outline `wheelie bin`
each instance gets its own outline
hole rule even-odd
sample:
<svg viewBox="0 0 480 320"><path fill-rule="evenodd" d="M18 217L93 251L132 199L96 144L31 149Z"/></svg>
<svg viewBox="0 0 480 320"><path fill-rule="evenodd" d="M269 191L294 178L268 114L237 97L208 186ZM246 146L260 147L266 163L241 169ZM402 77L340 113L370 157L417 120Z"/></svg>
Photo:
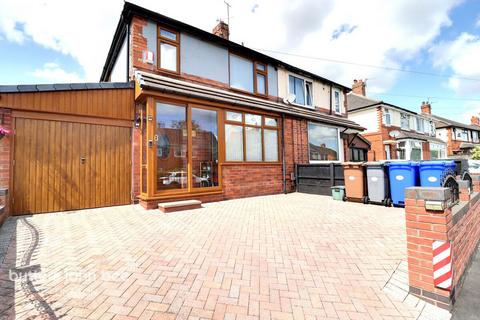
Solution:
<svg viewBox="0 0 480 320"><path fill-rule="evenodd" d="M394 206L404 206L404 196L405 188L419 185L418 170L418 163L413 161L400 161L396 162L388 162L389 172L389 179L391 199Z"/></svg>
<svg viewBox="0 0 480 320"><path fill-rule="evenodd" d="M363 165L366 167L366 171L368 195L368 202L385 205L385 206L389 207L391 204L388 179L388 168L384 162L367 162Z"/></svg>
<svg viewBox="0 0 480 320"><path fill-rule="evenodd" d="M334 200L338 200L342 201L344 199L345 195L345 187L343 186L333 186L332 188L331 186L332 193L332 197Z"/></svg>
<svg viewBox="0 0 480 320"><path fill-rule="evenodd" d="M354 201L359 202L367 203L368 199L366 195L365 176L364 171L363 162L343 162L345 185L345 194L344 200Z"/></svg>
<svg viewBox="0 0 480 320"><path fill-rule="evenodd" d="M438 187L442 186L442 183L445 176L449 174L455 176L456 163L451 159L450 161L424 161L419 163L420 185L423 187Z"/></svg>

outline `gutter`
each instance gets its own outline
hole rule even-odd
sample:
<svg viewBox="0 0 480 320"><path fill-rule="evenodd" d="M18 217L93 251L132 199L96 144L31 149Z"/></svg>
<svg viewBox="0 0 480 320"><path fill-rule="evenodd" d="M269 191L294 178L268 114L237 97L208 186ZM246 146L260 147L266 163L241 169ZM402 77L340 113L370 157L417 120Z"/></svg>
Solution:
<svg viewBox="0 0 480 320"><path fill-rule="evenodd" d="M329 105L330 108L329 113L331 116L333 113L333 108L332 103L333 105L332 96L333 87L330 83L330 90Z"/></svg>

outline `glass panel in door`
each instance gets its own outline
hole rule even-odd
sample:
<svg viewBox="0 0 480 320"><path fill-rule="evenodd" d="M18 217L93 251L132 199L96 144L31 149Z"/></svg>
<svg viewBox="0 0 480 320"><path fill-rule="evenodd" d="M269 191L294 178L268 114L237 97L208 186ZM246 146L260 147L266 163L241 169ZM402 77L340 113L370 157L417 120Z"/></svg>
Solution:
<svg viewBox="0 0 480 320"><path fill-rule="evenodd" d="M164 103L156 103L156 133L155 137L157 149L156 160L156 187L157 191L177 189L188 189L187 156L187 149L188 141L187 136L186 107L182 106Z"/></svg>
<svg viewBox="0 0 480 320"><path fill-rule="evenodd" d="M210 187L214 187L219 185L218 160L218 132L217 111L206 109L196 108L192 108L191 114L192 130L192 184L193 188Z"/></svg>

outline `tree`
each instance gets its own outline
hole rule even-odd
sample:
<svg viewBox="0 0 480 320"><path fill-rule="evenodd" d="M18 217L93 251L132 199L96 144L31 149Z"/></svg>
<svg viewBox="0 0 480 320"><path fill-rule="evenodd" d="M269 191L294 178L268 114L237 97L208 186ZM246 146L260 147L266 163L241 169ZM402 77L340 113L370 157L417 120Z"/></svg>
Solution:
<svg viewBox="0 0 480 320"><path fill-rule="evenodd" d="M480 146L476 146L472 151L472 159L475 160L480 160Z"/></svg>

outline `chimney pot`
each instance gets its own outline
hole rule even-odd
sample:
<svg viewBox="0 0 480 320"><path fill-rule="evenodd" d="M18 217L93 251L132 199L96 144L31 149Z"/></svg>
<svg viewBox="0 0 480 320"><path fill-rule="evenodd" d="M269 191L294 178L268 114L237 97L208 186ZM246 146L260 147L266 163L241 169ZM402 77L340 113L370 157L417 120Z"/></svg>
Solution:
<svg viewBox="0 0 480 320"><path fill-rule="evenodd" d="M228 24L223 21L220 20L213 30L212 33L218 36L228 40L229 38L229 28Z"/></svg>
<svg viewBox="0 0 480 320"><path fill-rule="evenodd" d="M473 125L480 126L480 118L477 116L472 116L471 119L471 124Z"/></svg>

